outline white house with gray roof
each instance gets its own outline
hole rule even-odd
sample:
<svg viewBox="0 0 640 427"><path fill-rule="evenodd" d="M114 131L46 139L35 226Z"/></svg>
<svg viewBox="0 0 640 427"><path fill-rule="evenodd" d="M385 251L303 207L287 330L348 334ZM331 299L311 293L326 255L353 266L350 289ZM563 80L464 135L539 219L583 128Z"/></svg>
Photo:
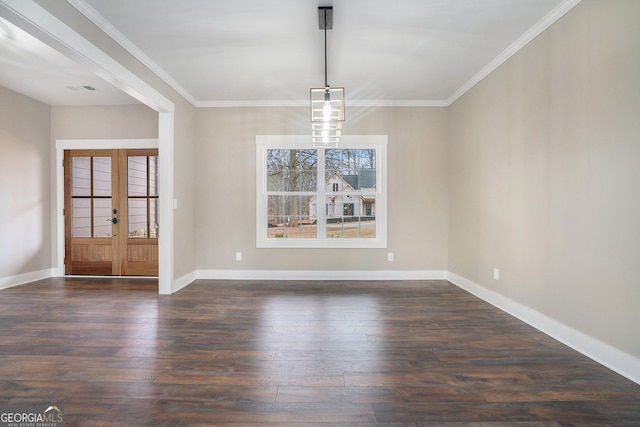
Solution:
<svg viewBox="0 0 640 427"><path fill-rule="evenodd" d="M374 194L376 189L376 169L359 169L355 175L343 175L338 172L335 172L328 176L325 182L326 206L327 211L326 214L328 221L332 218L343 218L372 217L376 215L376 207ZM310 217L317 217L317 209L316 196L310 197Z"/></svg>

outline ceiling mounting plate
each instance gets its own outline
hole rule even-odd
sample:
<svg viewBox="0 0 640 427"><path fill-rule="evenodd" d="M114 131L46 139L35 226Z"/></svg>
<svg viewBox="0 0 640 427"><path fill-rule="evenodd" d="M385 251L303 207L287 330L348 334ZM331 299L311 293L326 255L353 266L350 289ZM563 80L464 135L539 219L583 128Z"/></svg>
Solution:
<svg viewBox="0 0 640 427"><path fill-rule="evenodd" d="M331 30L333 26L333 6L320 6L318 8L319 30ZM325 25L326 22L326 27Z"/></svg>

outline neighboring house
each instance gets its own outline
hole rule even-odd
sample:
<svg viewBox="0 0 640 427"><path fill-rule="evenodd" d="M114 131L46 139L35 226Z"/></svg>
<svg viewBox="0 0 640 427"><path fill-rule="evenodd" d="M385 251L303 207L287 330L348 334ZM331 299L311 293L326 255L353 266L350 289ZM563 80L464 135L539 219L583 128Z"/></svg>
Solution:
<svg viewBox="0 0 640 427"><path fill-rule="evenodd" d="M326 208L326 214L328 219L333 218L350 217L375 216L376 212L375 196L374 195L376 188L376 169L359 169L355 175L345 175L335 172L326 179L325 186L325 194L327 195ZM309 201L310 205L310 215L313 219L317 217L317 208L316 197L312 196Z"/></svg>

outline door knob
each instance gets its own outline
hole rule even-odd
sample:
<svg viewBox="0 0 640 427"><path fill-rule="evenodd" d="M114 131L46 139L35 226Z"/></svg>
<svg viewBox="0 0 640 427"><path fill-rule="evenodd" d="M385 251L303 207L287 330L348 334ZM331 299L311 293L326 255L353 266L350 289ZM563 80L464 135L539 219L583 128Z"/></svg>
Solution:
<svg viewBox="0 0 640 427"><path fill-rule="evenodd" d="M112 222L110 223L116 224L118 223L118 219L114 217L115 218L105 220L108 222Z"/></svg>

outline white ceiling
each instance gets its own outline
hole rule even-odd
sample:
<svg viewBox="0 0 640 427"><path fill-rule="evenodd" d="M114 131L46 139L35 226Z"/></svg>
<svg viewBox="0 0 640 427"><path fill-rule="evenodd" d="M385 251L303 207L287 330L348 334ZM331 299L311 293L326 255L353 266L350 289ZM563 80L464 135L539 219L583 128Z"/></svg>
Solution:
<svg viewBox="0 0 640 427"><path fill-rule="evenodd" d="M134 99L114 87L68 58L4 19L0 18L0 85L50 105L113 105L137 103ZM85 87L94 88L90 91Z"/></svg>
<svg viewBox="0 0 640 427"><path fill-rule="evenodd" d="M296 105L308 99L309 87L324 87L324 32L319 30L317 6L332 4L321 0L67 0L129 50L195 105ZM580 0L396 0L392 2L377 0L334 0L334 28L328 32L329 85L346 87L347 102L389 105L447 105L576 4ZM0 84L11 88L18 83L7 75L16 72L23 75L40 70L46 72L41 81L62 87L46 103L65 104L71 93L84 96L83 90L72 91L65 86L102 85L82 74L76 76L71 71L73 65L56 58L42 66L25 52L7 54L6 42L0 38L2 61ZM60 81L59 69L74 80Z"/></svg>

